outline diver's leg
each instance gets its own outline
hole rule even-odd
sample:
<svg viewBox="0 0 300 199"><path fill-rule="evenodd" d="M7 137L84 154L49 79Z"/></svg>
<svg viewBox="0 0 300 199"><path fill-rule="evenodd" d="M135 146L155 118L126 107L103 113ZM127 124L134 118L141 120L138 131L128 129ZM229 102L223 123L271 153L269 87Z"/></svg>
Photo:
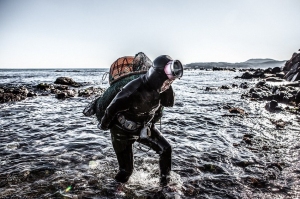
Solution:
<svg viewBox="0 0 300 199"><path fill-rule="evenodd" d="M168 183L171 169L172 159L171 160L172 149L171 145L168 142L162 135L158 129L153 125L152 125L150 129L151 129L151 136L146 139L142 139L136 140L139 142L151 148L155 151L160 155L159 162L160 173L161 179L161 184L163 184L164 185Z"/></svg>
<svg viewBox="0 0 300 199"><path fill-rule="evenodd" d="M116 154L119 165L119 171L115 177L116 181L124 183L128 181L133 171L133 158L132 145L134 141L132 140L120 140L112 134L112 142L114 150Z"/></svg>

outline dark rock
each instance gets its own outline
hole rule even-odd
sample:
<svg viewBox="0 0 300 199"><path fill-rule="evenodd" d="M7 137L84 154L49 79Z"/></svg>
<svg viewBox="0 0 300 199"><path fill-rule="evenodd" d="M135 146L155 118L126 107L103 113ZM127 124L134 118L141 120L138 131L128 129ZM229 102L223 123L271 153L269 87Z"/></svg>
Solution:
<svg viewBox="0 0 300 199"><path fill-rule="evenodd" d="M239 108L230 108L229 111L231 113L237 113L243 115L245 115L246 114L244 110Z"/></svg>
<svg viewBox="0 0 300 199"><path fill-rule="evenodd" d="M265 76L264 71L260 69L259 69L255 71L252 75L253 78L264 78Z"/></svg>
<svg viewBox="0 0 300 199"><path fill-rule="evenodd" d="M277 129L282 129L286 126L287 122L283 121L282 119L276 120L271 119L271 123L275 125Z"/></svg>
<svg viewBox="0 0 300 199"><path fill-rule="evenodd" d="M46 83L41 83L39 84L35 87L41 90L50 90L51 87L52 86Z"/></svg>
<svg viewBox="0 0 300 199"><path fill-rule="evenodd" d="M280 73L276 73L276 77L281 78L283 79L285 75L284 72L278 72Z"/></svg>
<svg viewBox="0 0 300 199"><path fill-rule="evenodd" d="M105 90L105 89L100 88L88 87L90 88L83 89L78 91L78 96L81 97L89 97L89 96L103 93Z"/></svg>
<svg viewBox="0 0 300 199"><path fill-rule="evenodd" d="M238 88L238 85L236 84L232 84L233 89L234 88Z"/></svg>
<svg viewBox="0 0 300 199"><path fill-rule="evenodd" d="M253 74L249 72L245 72L241 77L243 79L252 79L253 78Z"/></svg>
<svg viewBox="0 0 300 199"><path fill-rule="evenodd" d="M59 99L63 99L68 98L75 97L76 93L77 92L73 89L74 90L68 90L61 92L61 91L54 96Z"/></svg>
<svg viewBox="0 0 300 199"><path fill-rule="evenodd" d="M271 72L272 72L272 74L280 73L281 71L280 67L274 67Z"/></svg>
<svg viewBox="0 0 300 199"><path fill-rule="evenodd" d="M240 83L242 84L238 87L245 89L249 88L249 86L247 82L243 82L245 83Z"/></svg>
<svg viewBox="0 0 300 199"><path fill-rule="evenodd" d="M290 70L285 73L287 74L283 77L288 81L296 81L300 80L299 77L300 67L300 63L298 62L294 64L293 64Z"/></svg>
<svg viewBox="0 0 300 199"><path fill-rule="evenodd" d="M23 100L27 98L27 95L29 92L26 87L22 86L18 87L8 87L0 88L0 103L14 102Z"/></svg>
<svg viewBox="0 0 300 199"><path fill-rule="evenodd" d="M228 85L223 85L222 84L221 89L230 89L232 88Z"/></svg>
<svg viewBox="0 0 300 199"><path fill-rule="evenodd" d="M30 92L27 94L27 97L36 97L38 95L32 91L28 91Z"/></svg>
<svg viewBox="0 0 300 199"><path fill-rule="evenodd" d="M264 73L272 73L272 68L267 68L269 69L265 69Z"/></svg>
<svg viewBox="0 0 300 199"><path fill-rule="evenodd" d="M265 85L266 83L266 81L264 80L261 81L256 84L256 87L261 87Z"/></svg>
<svg viewBox="0 0 300 199"><path fill-rule="evenodd" d="M69 85L75 87L80 87L81 85L73 80L72 78L68 77L58 77L54 83L56 84Z"/></svg>
<svg viewBox="0 0 300 199"><path fill-rule="evenodd" d="M243 136L243 141L248 144L251 145L252 145L252 140L250 139L254 137L253 136L249 134L247 134Z"/></svg>
<svg viewBox="0 0 300 199"><path fill-rule="evenodd" d="M276 111L282 111L283 109L282 108L278 106L278 102L276 100L272 100L272 101L267 103L265 106L266 110L273 112Z"/></svg>
<svg viewBox="0 0 300 199"><path fill-rule="evenodd" d="M67 85L55 85L54 88L60 90L60 91L64 91L69 89L69 86Z"/></svg>
<svg viewBox="0 0 300 199"><path fill-rule="evenodd" d="M254 98L262 98L262 95L259 93L253 92L255 93L252 93L251 97Z"/></svg>
<svg viewBox="0 0 300 199"><path fill-rule="evenodd" d="M283 71L290 71L294 64L298 62L300 62L300 53L293 53L292 58L291 56L290 60L288 60L283 68Z"/></svg>
<svg viewBox="0 0 300 199"><path fill-rule="evenodd" d="M300 91L298 91L295 95L295 101L296 103L300 103Z"/></svg>
<svg viewBox="0 0 300 199"><path fill-rule="evenodd" d="M57 94L54 96L58 99L63 99L67 98L67 93L63 92Z"/></svg>

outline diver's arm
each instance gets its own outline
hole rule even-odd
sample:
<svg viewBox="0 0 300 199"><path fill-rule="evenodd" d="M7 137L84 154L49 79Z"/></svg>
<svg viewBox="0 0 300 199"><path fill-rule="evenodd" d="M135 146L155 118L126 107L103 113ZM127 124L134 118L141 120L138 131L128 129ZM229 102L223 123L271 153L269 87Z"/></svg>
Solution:
<svg viewBox="0 0 300 199"><path fill-rule="evenodd" d="M109 129L110 125L117 113L127 110L129 106L128 105L129 101L130 102L129 98L124 91L125 90L121 90L115 97L106 109L104 115L101 120L101 124L100 127L102 130L106 130Z"/></svg>
<svg viewBox="0 0 300 199"><path fill-rule="evenodd" d="M169 89L168 89L159 95L162 95L160 96L161 98L161 105L165 107L173 107L174 103L175 93L173 91L172 86L170 86Z"/></svg>
<svg viewBox="0 0 300 199"><path fill-rule="evenodd" d="M139 86L141 82L140 78L139 78L132 81L125 85L125 86L115 97L106 109L104 115L101 120L101 124L100 127L102 130L106 130L109 129L113 120L117 114L117 113L122 112L129 109L131 102L132 93L136 91L136 90Z"/></svg>

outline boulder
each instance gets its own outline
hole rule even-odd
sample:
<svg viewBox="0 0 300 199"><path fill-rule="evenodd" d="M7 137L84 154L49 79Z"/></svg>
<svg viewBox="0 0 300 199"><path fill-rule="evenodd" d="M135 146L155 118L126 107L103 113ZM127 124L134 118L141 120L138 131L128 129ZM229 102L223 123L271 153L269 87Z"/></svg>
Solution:
<svg viewBox="0 0 300 199"><path fill-rule="evenodd" d="M19 101L26 99L29 92L27 88L23 86L19 86L21 87L6 87L0 88L0 103L14 102Z"/></svg>
<svg viewBox="0 0 300 199"><path fill-rule="evenodd" d="M288 81L296 81L300 80L300 53L294 53L289 61L288 60L283 68L284 73L285 71L285 75L284 78Z"/></svg>
<svg viewBox="0 0 300 199"><path fill-rule="evenodd" d="M252 79L253 78L253 74L249 72L245 72L241 77L243 79Z"/></svg>
<svg viewBox="0 0 300 199"><path fill-rule="evenodd" d="M75 87L80 87L81 85L73 80L72 78L68 77L58 77L54 83L56 84L69 85Z"/></svg>
<svg viewBox="0 0 300 199"><path fill-rule="evenodd" d="M266 110L270 111L271 112L280 112L284 110L284 108L280 106L279 105L277 101L275 100L273 100L269 102L265 105Z"/></svg>
<svg viewBox="0 0 300 199"><path fill-rule="evenodd" d="M281 72L281 71L280 67L274 67L271 72L273 74L275 74Z"/></svg>

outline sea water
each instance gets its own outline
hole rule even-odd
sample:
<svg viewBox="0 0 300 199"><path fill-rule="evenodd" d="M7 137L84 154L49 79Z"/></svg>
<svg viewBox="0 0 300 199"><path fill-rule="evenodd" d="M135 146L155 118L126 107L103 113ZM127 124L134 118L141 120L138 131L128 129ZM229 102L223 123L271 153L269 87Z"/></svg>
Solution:
<svg viewBox="0 0 300 199"><path fill-rule="evenodd" d="M256 102L241 98L241 95L248 90L237 87L229 89L219 89L223 85L239 85L244 82L253 85L259 80L245 80L233 78L243 73L227 71L185 70L182 78L174 82L172 86L176 94L174 107L165 109L161 123L156 124L173 148L171 182L166 188L159 185L159 170L158 163L159 155L145 146L134 143L134 173L126 184L115 183L114 177L118 169L118 163L112 147L110 133L97 128L98 121L93 117L86 117L81 113L85 107L93 98L76 97L63 100L56 99L53 95L30 98L19 102L0 105L0 198L296 198L300 197L300 155L300 133L299 116L285 112L271 113L264 108L266 102L260 101ZM0 69L0 85L24 85L31 87L41 83L53 83L59 76L67 76L78 82L87 82L88 86L105 88L109 87L108 80L103 77L109 69ZM247 115L232 114L228 112L227 106L244 109ZM271 119L287 121L285 129L278 129L272 124ZM214 88L207 92L206 87Z"/></svg>

